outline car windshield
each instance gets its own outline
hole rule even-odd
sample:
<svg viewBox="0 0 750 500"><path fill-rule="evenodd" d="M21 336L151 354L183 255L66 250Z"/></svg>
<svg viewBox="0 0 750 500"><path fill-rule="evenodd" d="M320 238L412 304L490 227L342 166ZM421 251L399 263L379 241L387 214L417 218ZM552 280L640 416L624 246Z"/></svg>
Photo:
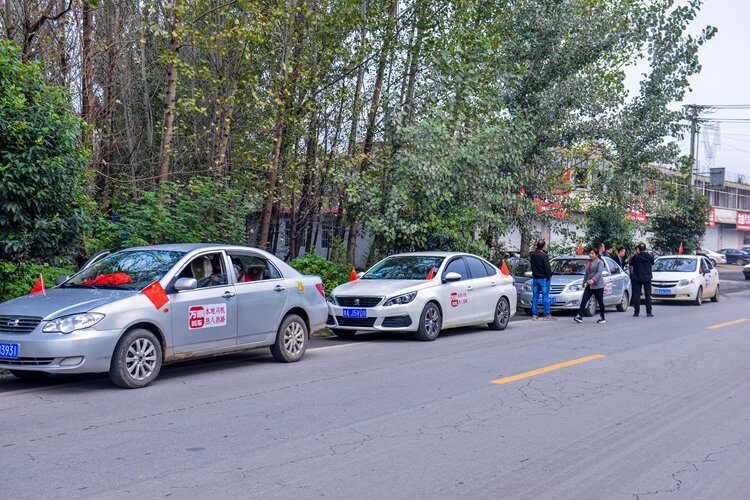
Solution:
<svg viewBox="0 0 750 500"><path fill-rule="evenodd" d="M697 259L681 258L661 258L656 260L653 266L653 271L668 272L695 272L697 264Z"/></svg>
<svg viewBox="0 0 750 500"><path fill-rule="evenodd" d="M553 259L550 263L554 275L584 275L585 273L586 267L588 260L580 259Z"/></svg>
<svg viewBox="0 0 750 500"><path fill-rule="evenodd" d="M366 272L362 279L383 279L406 280L424 280L431 272L436 273L445 257L429 256L393 256L385 259Z"/></svg>
<svg viewBox="0 0 750 500"><path fill-rule="evenodd" d="M121 251L110 255L83 270L61 285L62 288L103 288L133 290L139 290L164 276L184 254L184 252L148 250L135 250L133 251Z"/></svg>

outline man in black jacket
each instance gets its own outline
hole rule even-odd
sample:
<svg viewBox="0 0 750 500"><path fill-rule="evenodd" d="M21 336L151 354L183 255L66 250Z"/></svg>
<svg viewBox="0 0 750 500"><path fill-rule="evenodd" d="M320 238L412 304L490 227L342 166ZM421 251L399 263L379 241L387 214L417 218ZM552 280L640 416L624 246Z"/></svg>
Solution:
<svg viewBox="0 0 750 500"><path fill-rule="evenodd" d="M633 297L632 299L634 310L633 317L638 317L640 312L640 303L641 287L644 292L647 317L653 317L652 310L651 290L652 272L652 267L654 263L654 259L653 255L646 251L646 245L642 243L635 248L635 253L631 258L629 263L630 267Z"/></svg>
<svg viewBox="0 0 750 500"><path fill-rule="evenodd" d="M538 302L541 295L546 320L550 321L555 319L551 315L549 298L550 282L552 276L552 272L549 260L546 251L546 240L539 240L536 245L536 250L530 256L530 261L532 273L532 320L538 320Z"/></svg>

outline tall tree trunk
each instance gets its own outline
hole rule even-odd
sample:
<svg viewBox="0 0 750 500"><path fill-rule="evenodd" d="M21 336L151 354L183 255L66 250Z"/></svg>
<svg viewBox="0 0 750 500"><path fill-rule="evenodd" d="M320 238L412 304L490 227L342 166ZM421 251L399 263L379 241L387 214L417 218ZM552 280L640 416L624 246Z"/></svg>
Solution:
<svg viewBox="0 0 750 500"><path fill-rule="evenodd" d="M219 133L218 142L215 144L212 165L212 171L215 176L220 176L224 174L227 162L227 153L233 116L236 100L236 94L238 86L238 78L233 78L230 84L230 88L226 94L224 100L219 104L221 111L219 114L220 118L220 122L218 126Z"/></svg>
<svg viewBox="0 0 750 500"><path fill-rule="evenodd" d="M176 104L177 78L177 65L181 41L179 39L181 32L179 9L175 6L172 13L172 24L170 32L170 40L168 50L168 71L167 86L164 101L164 111L162 131L162 138L160 152L160 163L158 181L160 183L167 181L169 177L170 168L174 145L174 127Z"/></svg>
<svg viewBox="0 0 750 500"><path fill-rule="evenodd" d="M94 105L93 72L92 52L94 28L93 23L93 12L90 3L84 0L83 4L82 39L81 51L82 61L82 85L81 108L82 116L87 125L87 129L85 133L85 142L93 147L93 131L95 123Z"/></svg>
<svg viewBox="0 0 750 500"><path fill-rule="evenodd" d="M363 145L363 158L360 164L360 179L364 179L366 173L370 163L375 133L377 114L380 104L380 99L387 63L390 56L391 47L394 37L395 22L398 5L398 0L391 0L388 17L387 30L381 49L369 112L365 137ZM358 227L357 214L351 213L347 246L347 252L351 263L355 262L356 242Z"/></svg>

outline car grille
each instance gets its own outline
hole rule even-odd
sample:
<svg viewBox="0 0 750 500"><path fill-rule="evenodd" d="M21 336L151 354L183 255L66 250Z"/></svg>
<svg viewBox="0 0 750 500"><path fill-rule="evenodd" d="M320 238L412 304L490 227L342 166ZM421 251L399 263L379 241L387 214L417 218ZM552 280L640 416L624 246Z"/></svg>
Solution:
<svg viewBox="0 0 750 500"><path fill-rule="evenodd" d="M564 290L566 285L551 285L550 289L550 293L553 294L559 294L563 292Z"/></svg>
<svg viewBox="0 0 750 500"><path fill-rule="evenodd" d="M376 318L346 318L342 316L337 316L336 318L339 326L356 327L366 328L373 327L375 322Z"/></svg>
<svg viewBox="0 0 750 500"><path fill-rule="evenodd" d="M51 364L54 359L53 357L20 357L15 359L0 359L0 364L6 365L19 366L43 366Z"/></svg>
<svg viewBox="0 0 750 500"><path fill-rule="evenodd" d="M654 287L665 288L669 288L673 287L677 285L677 281L652 281L651 285Z"/></svg>
<svg viewBox="0 0 750 500"><path fill-rule="evenodd" d="M0 332L7 333L27 334L34 330L39 324L41 323L42 317L19 316L0 315Z"/></svg>
<svg viewBox="0 0 750 500"><path fill-rule="evenodd" d="M347 307L362 307L367 308L376 306L384 297L358 297L340 296L336 296L336 301L340 306Z"/></svg>

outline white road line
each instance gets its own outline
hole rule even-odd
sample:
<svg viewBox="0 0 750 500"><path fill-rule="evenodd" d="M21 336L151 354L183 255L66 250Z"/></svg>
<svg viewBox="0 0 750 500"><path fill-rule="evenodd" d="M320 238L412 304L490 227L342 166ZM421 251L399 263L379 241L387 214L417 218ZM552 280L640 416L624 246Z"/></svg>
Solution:
<svg viewBox="0 0 750 500"><path fill-rule="evenodd" d="M313 348L309 348L308 351L320 351L331 350L349 347L360 345L364 345L366 344L373 343L373 341L363 341L361 342L355 342L330 346L318 347Z"/></svg>

